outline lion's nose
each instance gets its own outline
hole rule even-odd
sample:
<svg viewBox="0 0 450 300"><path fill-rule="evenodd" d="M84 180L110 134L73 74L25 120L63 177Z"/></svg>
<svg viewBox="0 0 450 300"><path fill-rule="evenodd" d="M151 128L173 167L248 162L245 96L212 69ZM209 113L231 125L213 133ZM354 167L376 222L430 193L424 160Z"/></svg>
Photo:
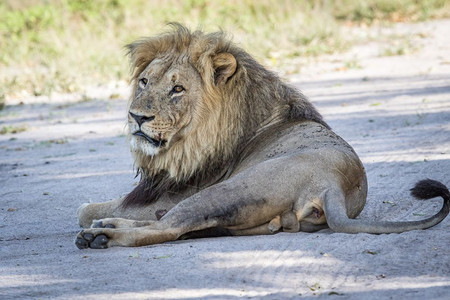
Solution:
<svg viewBox="0 0 450 300"><path fill-rule="evenodd" d="M139 126L145 122L151 121L156 118L154 117L156 116L151 116L137 115L131 112L128 113L135 119L136 123L137 122Z"/></svg>

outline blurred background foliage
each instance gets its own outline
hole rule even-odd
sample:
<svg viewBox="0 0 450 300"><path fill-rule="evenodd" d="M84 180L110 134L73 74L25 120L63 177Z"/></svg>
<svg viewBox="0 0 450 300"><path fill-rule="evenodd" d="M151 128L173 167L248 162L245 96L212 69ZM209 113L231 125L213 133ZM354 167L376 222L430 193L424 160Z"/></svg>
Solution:
<svg viewBox="0 0 450 300"><path fill-rule="evenodd" d="M0 102L6 97L19 97L25 95L48 95L55 92L71 92L78 91L87 85L102 84L127 79L129 69L123 46L140 37L156 34L167 29L166 22L181 22L192 29L201 28L208 31L222 29L231 33L236 42L266 64L276 67L280 60L303 56L314 56L341 51L347 47L351 41L341 33L343 27L407 21L420 21L432 18L441 18L450 16L449 0L334 0L192 0L21 0L0 0Z"/></svg>

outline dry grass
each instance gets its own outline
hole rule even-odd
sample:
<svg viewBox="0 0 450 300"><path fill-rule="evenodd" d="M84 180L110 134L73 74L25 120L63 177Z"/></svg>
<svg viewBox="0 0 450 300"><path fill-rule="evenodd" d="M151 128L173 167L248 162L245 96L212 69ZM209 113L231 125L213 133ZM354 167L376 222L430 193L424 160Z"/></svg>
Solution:
<svg viewBox="0 0 450 300"><path fill-rule="evenodd" d="M302 56L312 56L344 50L351 40L341 34L341 28L350 24L401 21L416 21L431 18L449 16L449 1L377 0L364 1L348 0L325 1L265 0L254 1L248 0L192 0L188 1L176 0L159 1L155 0L95 0L30 0L20 1L8 0L0 2L0 43L2 47L0 54L0 107L5 97L19 97L25 95L48 95L54 92L70 92L82 90L84 86L128 79L128 63L124 55L123 46L137 38L154 34L166 30L165 23L175 21L180 22L194 29L200 26L206 30L216 30L220 28L233 33L234 40L267 64L277 67L281 60Z"/></svg>

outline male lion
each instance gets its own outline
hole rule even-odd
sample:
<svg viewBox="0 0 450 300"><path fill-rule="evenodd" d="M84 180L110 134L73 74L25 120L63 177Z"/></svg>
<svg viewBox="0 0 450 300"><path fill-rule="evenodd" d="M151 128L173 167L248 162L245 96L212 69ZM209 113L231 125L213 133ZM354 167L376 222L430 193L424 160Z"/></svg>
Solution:
<svg viewBox="0 0 450 300"><path fill-rule="evenodd" d="M415 197L425 199L441 196L445 202L439 213L425 220L404 222L390 222L355 219L366 203L367 185L364 167L353 149L332 131L309 101L298 91L261 66L247 53L233 44L222 32L205 34L200 31L191 32L183 26L175 24L172 32L136 41L128 46L133 70L132 79L133 91L129 102L128 117L128 132L132 153L141 178L139 185L124 198L103 203L82 205L78 210L79 224L84 227L75 240L79 248L105 248L113 246L140 246L176 240L181 237L231 235L271 234L281 231L315 231L329 226L335 232L358 233L388 233L427 228L437 224L446 217L449 211L450 193L444 185L432 180L423 180L411 191Z"/></svg>

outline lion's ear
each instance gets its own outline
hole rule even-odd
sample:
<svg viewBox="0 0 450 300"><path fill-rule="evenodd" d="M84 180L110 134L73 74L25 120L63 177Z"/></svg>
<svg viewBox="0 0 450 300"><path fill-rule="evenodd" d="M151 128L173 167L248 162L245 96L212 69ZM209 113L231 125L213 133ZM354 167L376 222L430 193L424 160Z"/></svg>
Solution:
<svg viewBox="0 0 450 300"><path fill-rule="evenodd" d="M235 58L232 54L228 53L221 53L213 57L214 74L215 82L217 85L226 83L229 78L235 73L237 67L237 63Z"/></svg>

